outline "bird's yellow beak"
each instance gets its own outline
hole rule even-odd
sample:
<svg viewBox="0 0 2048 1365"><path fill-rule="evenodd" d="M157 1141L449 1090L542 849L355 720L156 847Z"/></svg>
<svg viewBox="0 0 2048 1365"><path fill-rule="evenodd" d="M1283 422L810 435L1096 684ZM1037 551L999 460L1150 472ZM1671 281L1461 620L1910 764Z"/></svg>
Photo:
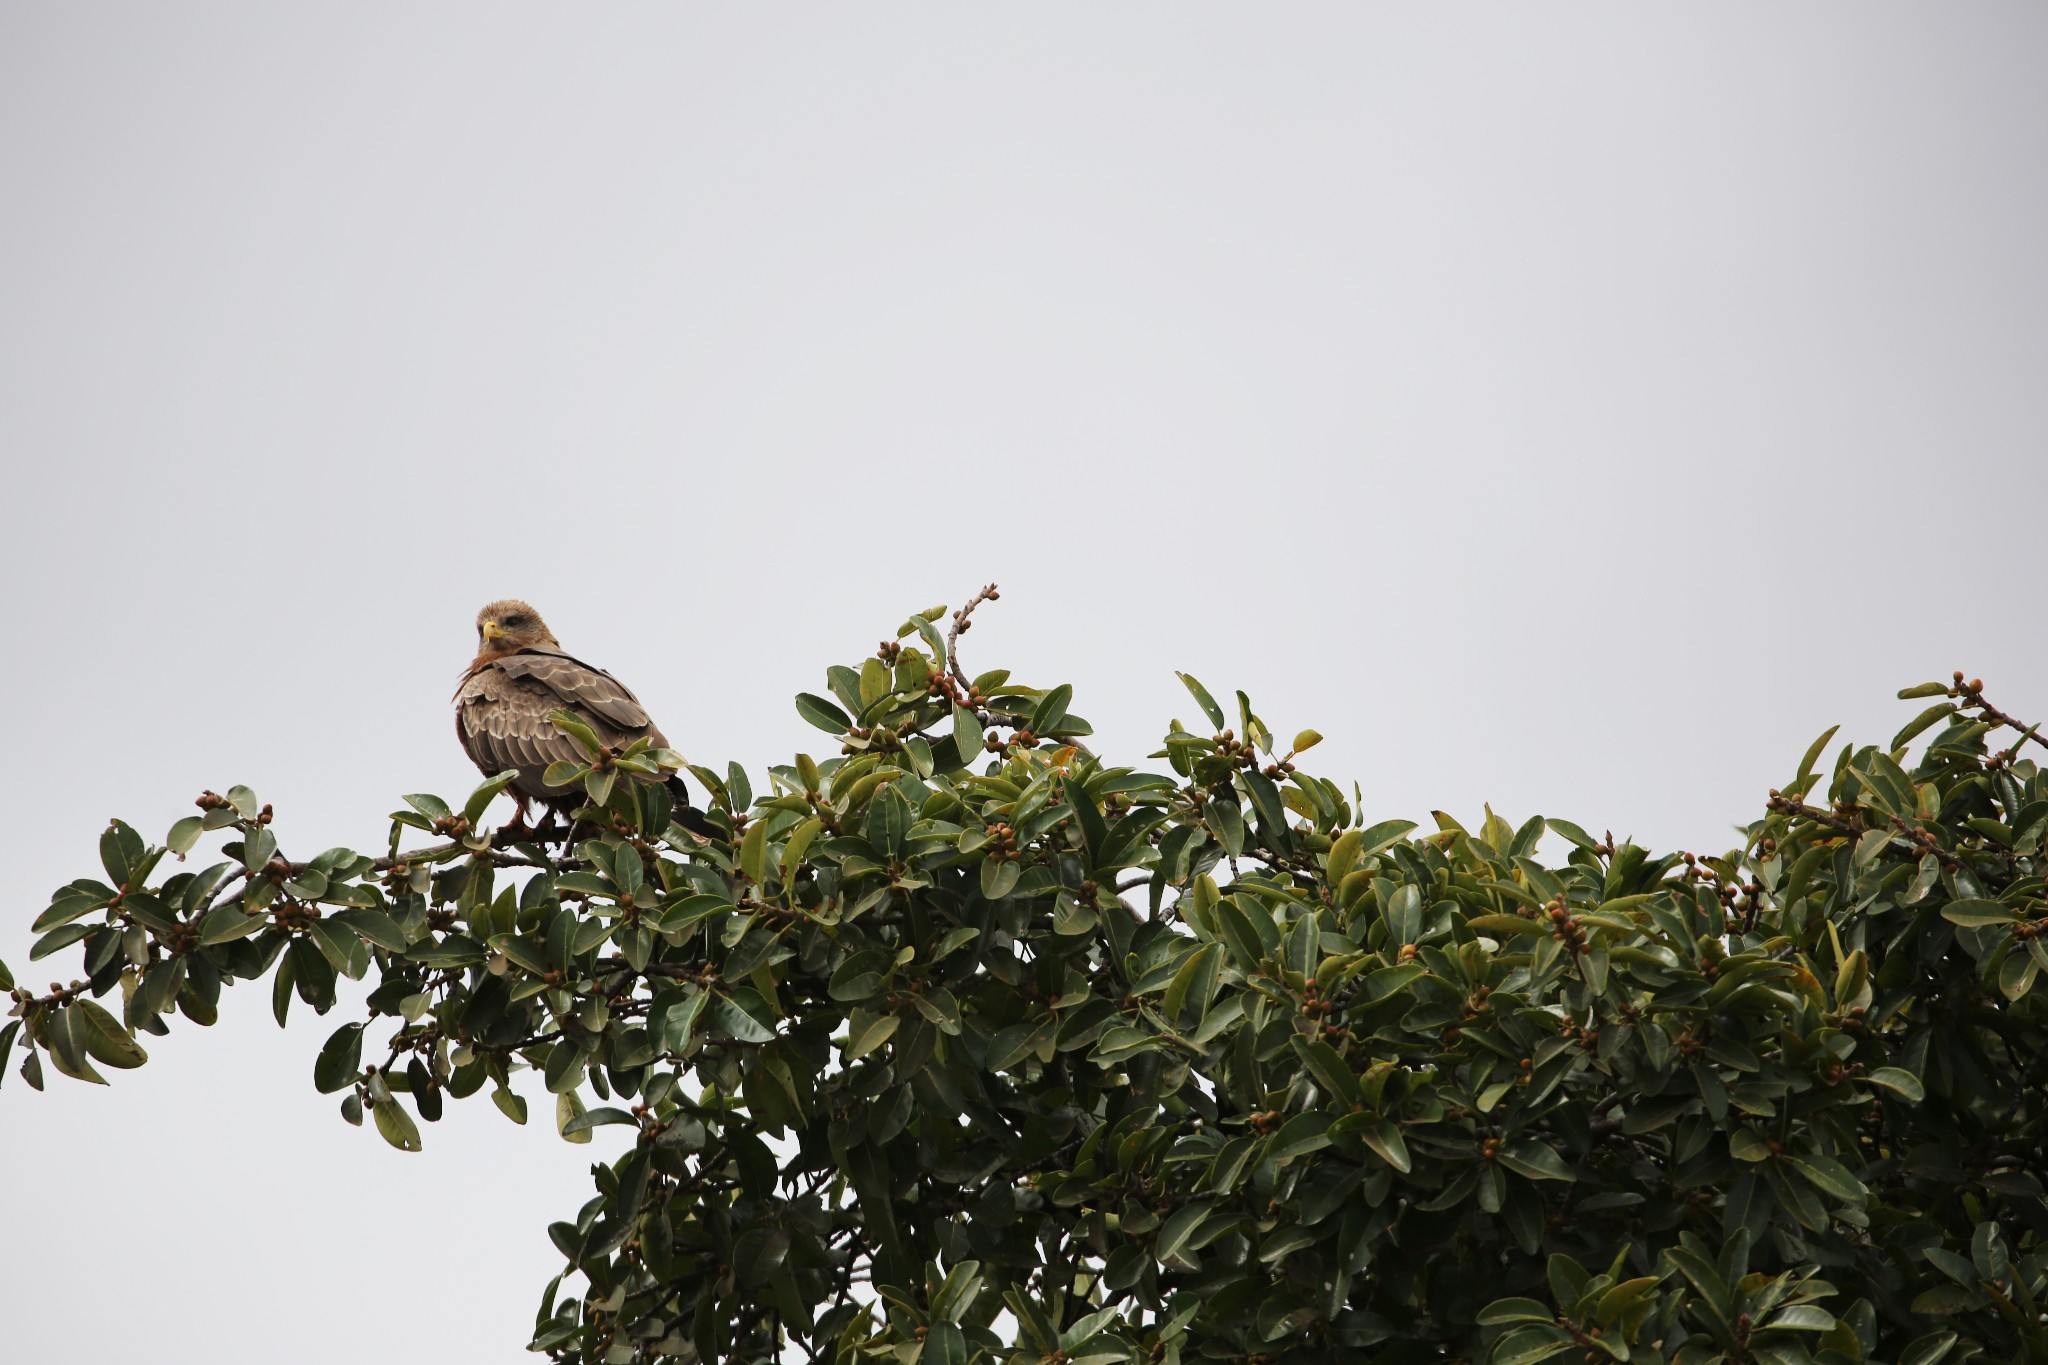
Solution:
<svg viewBox="0 0 2048 1365"><path fill-rule="evenodd" d="M506 636L507 632L494 620L486 620L482 626L482 637L486 643L495 639Z"/></svg>

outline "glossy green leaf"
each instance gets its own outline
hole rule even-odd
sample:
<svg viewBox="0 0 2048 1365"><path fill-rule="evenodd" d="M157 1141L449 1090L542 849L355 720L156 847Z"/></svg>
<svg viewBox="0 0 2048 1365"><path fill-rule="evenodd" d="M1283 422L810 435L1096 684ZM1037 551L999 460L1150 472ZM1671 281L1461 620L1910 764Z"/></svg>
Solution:
<svg viewBox="0 0 2048 1365"><path fill-rule="evenodd" d="M372 1112L378 1132L393 1146L404 1152L418 1152L423 1148L417 1127L412 1118L395 1098L387 1098L373 1106Z"/></svg>

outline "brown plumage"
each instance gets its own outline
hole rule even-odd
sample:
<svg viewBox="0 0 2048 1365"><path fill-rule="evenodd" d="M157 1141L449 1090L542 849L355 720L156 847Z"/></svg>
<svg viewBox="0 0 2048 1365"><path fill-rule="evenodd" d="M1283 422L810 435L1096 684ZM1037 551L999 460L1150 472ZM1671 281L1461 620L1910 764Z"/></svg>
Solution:
<svg viewBox="0 0 2048 1365"><path fill-rule="evenodd" d="M606 672L567 655L534 607L510 598L486 605L477 616L479 652L464 674L455 695L457 735L466 753L487 777L514 768L519 774L512 785L523 823L529 801L566 814L585 801L581 783L551 788L542 780L547 766L556 761L586 762L587 756L573 739L550 723L548 714L559 707L576 715L607 745L622 749L643 737L655 748L667 748L667 740L628 688ZM685 806L686 790L678 777L666 780L676 798L678 818L689 827L704 832L702 815Z"/></svg>

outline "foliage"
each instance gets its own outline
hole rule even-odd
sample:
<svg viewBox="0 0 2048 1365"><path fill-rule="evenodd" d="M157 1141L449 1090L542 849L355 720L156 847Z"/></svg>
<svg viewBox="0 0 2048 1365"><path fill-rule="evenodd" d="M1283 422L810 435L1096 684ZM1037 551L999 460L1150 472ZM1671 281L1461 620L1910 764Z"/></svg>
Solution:
<svg viewBox="0 0 2048 1365"><path fill-rule="evenodd" d="M1987 744L2010 720L1961 679L1907 692L1944 698L1885 749L1816 745L1725 856L1656 855L1555 819L1373 823L1337 786L1296 768L1311 731L1283 750L1240 693L1234 720L1191 678L1202 729L1171 728L1152 774L1092 754L1071 691L961 673L955 648L970 603L943 638L936 608L797 707L839 750L750 775L691 768L725 837L701 840L674 823L664 789L615 777L673 757L587 749L590 807L574 847L498 846L480 821L500 781L460 805L409 796L382 857L338 849L291 861L254 794L236 787L152 845L119 821L100 840L105 875L57 891L32 956L80 946L88 978L44 997L19 990L0 1048L23 1044L26 1080L136 1066L173 1015L211 1025L223 984L267 976L280 1022L296 1000L325 1013L343 976L368 984L368 1018L341 1025L314 1061L314 1084L408 1152L449 1101L486 1092L514 1123L529 1117L513 1073L538 1071L565 1139L628 1130L583 1209L547 1229L566 1265L544 1295L532 1347L562 1361L825 1359L840 1362L1424 1361L2048 1361L2048 1204L2043 1198L2047 784L2033 761ZM226 836L219 863L179 866L209 832Z"/></svg>

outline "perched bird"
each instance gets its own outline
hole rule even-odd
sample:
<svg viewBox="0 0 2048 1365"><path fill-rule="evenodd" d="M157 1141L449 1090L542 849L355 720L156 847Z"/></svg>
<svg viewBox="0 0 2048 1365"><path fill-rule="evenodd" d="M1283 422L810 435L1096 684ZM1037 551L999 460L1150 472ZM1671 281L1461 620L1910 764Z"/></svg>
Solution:
<svg viewBox="0 0 2048 1365"><path fill-rule="evenodd" d="M645 737L653 748L667 748L667 741L630 689L608 674L567 654L536 610L524 601L509 599L488 603L476 617L479 652L468 667L455 694L457 735L466 753L487 777L514 768L518 774L510 789L519 805L514 831L525 826L529 802L565 816L586 801L582 782L549 788L544 781L545 770L555 761L588 762L584 749L549 720L551 710L567 710L592 729L603 744L621 749ZM634 774L639 781L665 781L676 801L672 818L697 833L720 838L723 834L687 804L687 790L679 777L656 778Z"/></svg>

